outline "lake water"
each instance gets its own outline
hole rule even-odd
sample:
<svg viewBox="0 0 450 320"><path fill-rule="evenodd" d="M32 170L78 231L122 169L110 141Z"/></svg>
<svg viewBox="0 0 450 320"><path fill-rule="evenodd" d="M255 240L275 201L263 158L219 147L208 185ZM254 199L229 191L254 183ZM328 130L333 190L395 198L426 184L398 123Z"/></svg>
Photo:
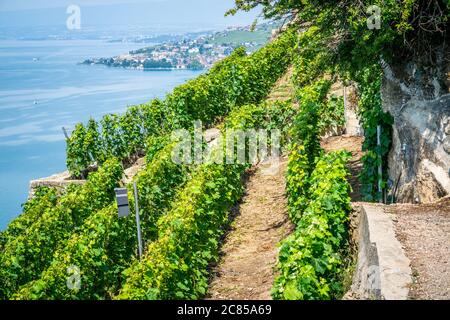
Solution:
<svg viewBox="0 0 450 320"><path fill-rule="evenodd" d="M96 40L81 40L53 41L0 41L0 230L4 229L11 220L21 212L21 204L26 201L30 180L48 176L65 170L65 144L62 126L73 128L74 124L80 121L86 121L91 117L98 119L106 113L119 113L124 111L128 105L143 103L155 97L162 97L176 86L198 75L198 71L144 71L81 65L77 64L87 58L96 57L108 57L143 47L143 44L121 43L109 43Z"/></svg>

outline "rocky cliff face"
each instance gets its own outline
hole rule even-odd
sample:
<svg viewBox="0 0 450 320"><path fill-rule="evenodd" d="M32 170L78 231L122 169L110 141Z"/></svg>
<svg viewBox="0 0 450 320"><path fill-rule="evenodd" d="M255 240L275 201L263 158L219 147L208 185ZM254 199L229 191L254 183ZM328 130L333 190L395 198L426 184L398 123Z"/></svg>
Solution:
<svg viewBox="0 0 450 320"><path fill-rule="evenodd" d="M439 67L431 68L420 67L415 63L402 63L394 65L384 64L384 76L382 90L383 109L391 113L394 118L393 135L393 145L389 157L389 175L394 185L398 184L396 195L397 202L407 202L426 203L434 201L450 193L450 117L449 64L446 60L450 55L448 46L440 53Z"/></svg>

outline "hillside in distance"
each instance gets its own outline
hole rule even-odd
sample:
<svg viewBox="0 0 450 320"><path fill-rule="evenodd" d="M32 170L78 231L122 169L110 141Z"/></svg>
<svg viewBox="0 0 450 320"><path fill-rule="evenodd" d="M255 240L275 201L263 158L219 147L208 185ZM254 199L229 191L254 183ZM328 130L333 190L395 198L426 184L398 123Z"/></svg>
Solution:
<svg viewBox="0 0 450 320"><path fill-rule="evenodd" d="M129 52L118 56L106 58L94 58L83 61L83 64L92 65L100 64L112 67L119 67L143 70L180 69L188 69L195 70L208 69L216 62L228 56L238 47L244 46L248 52L253 52L264 45L270 39L273 29L277 29L277 24L272 22L259 25L253 28L251 26L239 27L230 27L226 30L218 32L207 32L194 36L185 36L151 46Z"/></svg>

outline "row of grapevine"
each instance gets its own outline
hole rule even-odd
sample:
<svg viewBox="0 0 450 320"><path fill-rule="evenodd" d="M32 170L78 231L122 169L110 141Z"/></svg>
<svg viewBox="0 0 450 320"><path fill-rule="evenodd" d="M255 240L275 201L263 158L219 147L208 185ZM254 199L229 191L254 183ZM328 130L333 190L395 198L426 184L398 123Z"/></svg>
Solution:
<svg viewBox="0 0 450 320"><path fill-rule="evenodd" d="M228 115L223 124L224 127L232 129L241 128L259 128L261 127L267 130L278 129L282 131L283 145L286 144L286 141L292 121L297 112L290 101L285 102L277 101L272 102L265 102L258 104L250 104L236 109Z"/></svg>
<svg viewBox="0 0 450 320"><path fill-rule="evenodd" d="M51 265L42 274L41 278L30 282L21 288L12 298L19 299L88 299L109 298L121 285L121 273L131 262L135 254L136 245L135 226L133 216L121 220L117 219L117 209L115 205L111 205L88 218L78 232L74 233L63 247L56 251ZM149 148L147 168L136 176L140 196L141 220L144 239L149 243L158 239L158 219L170 206L171 200L175 195L178 186L182 186L188 175L188 167L173 163L171 159L171 153L175 144L171 143L163 147L167 140L163 137L153 142L154 147ZM270 105L251 105L232 113L225 123L227 127L255 126L259 123L267 122L267 126L277 126L288 121L287 115L293 114L289 104L276 104ZM67 287L66 280L68 276L67 268L73 266L79 266L82 279L80 290L74 291Z"/></svg>
<svg viewBox="0 0 450 320"><path fill-rule="evenodd" d="M223 226L226 225L230 208L240 197L242 192L241 177L245 167L237 165L223 165L211 164L201 166L173 205L173 209L158 222L160 229L159 239L148 246L143 260L135 263L125 273L127 280L118 299L165 299L184 298L193 299L198 298L205 294L208 282L207 266L213 259L217 258L219 238L223 231Z"/></svg>
<svg viewBox="0 0 450 320"><path fill-rule="evenodd" d="M193 120L200 120L207 126L212 125L216 120L225 115L236 106L251 103L257 103L266 96L275 82L285 71L291 61L296 38L295 32L286 32L276 40L247 57L243 48L238 49L229 57L218 63L208 72L174 89L163 101L156 99L147 104L130 107L122 116L116 115L105 115L98 123L92 119L85 125L77 124L67 143L67 167L74 176L80 176L91 163L101 163L112 156L125 160L145 150L145 142L149 136L167 133L171 130L190 127Z"/></svg>
<svg viewBox="0 0 450 320"><path fill-rule="evenodd" d="M99 211L89 217L79 231L74 233L63 247L56 251L51 264L42 274L40 278L25 285L12 298L19 299L100 299L110 298L120 287L122 278L121 273L135 258L137 240L134 213L127 217L119 219L117 215L117 206L113 204ZM159 217L165 214L178 190L189 177L189 168L183 165L175 164L171 159L174 143L170 143L152 155L147 156L152 159L144 170L135 177L138 186L141 226L144 241L150 243L158 238L158 227L156 223ZM67 287L66 280L68 276L67 268L71 266L77 266L80 271L81 281L79 290L73 290ZM131 206L134 202L131 186L128 186Z"/></svg>
<svg viewBox="0 0 450 320"><path fill-rule="evenodd" d="M278 267L279 274L276 279L272 291L272 298L277 299L300 300L338 298L342 293L342 272L346 265L348 234L348 214L350 210L350 186L347 180L348 172L346 165L349 155L345 152L325 154L320 145L320 137L331 126L335 126L343 121L343 107L337 105L337 99L329 94L332 81L308 79L308 76L299 74L299 70L303 70L305 61L301 61L296 66L294 76L304 85L296 91L296 95L299 102L299 111L294 119L291 132L293 141L291 147L286 175L289 217L296 226L296 230L281 243ZM311 57L306 55L305 60L310 61ZM315 75L315 70L309 70Z"/></svg>
<svg viewBox="0 0 450 320"><path fill-rule="evenodd" d="M380 177L382 181L382 188L386 189L388 174L385 169L381 177L378 176L378 167L381 161L383 168L387 168L388 155L391 146L393 117L381 108L381 99L382 69L379 63L379 52L374 60L372 55L376 50L370 53L370 57L360 58L359 54L354 54L354 48L349 42L345 45L350 45L344 55L338 55L336 50L329 50L330 35L317 26L312 26L299 37L299 54L294 57L294 84L300 88L310 85L325 75L335 79L339 76L348 83L354 84L358 90L358 114L365 137L363 147L365 154L362 159L363 163L363 169L359 176L362 186L362 193L364 200L373 201L382 197L378 190L378 184ZM333 113L331 109L326 118L321 118L327 122L342 125L341 117L335 118L336 114L343 114L343 101L336 101L335 108L337 112ZM381 146L377 145L377 128L380 124L381 128ZM364 40L364 49L369 49L368 42ZM351 57L341 58L351 52Z"/></svg>
<svg viewBox="0 0 450 320"><path fill-rule="evenodd" d="M148 246L145 255L141 261L136 261L129 269L124 272L127 278L124 286L116 299L197 299L203 297L206 293L208 282L208 265L213 261L217 261L220 238L229 220L228 216L230 209L242 195L243 188L242 175L248 166L244 164L218 164L206 163L199 166L195 171L192 178L178 196L170 211L158 221L159 231L159 239ZM260 106L250 105L234 110L224 122L227 129L267 128L271 126L282 127L286 125L288 121L286 114L292 113L292 107L287 104L276 104L271 106L265 105ZM211 152L224 152L220 147Z"/></svg>
<svg viewBox="0 0 450 320"><path fill-rule="evenodd" d="M18 290L20 286L35 279L48 267L57 248L63 246L68 237L93 213L110 204L114 198L114 189L118 184L123 174L122 166L118 161L113 159L106 162L97 173L91 175L84 186L71 186L64 195L60 197L53 206L54 200L40 197L36 200L40 203L35 208L36 212L30 215L31 219L36 215L40 216L32 223L26 222L25 226L20 227L20 233L11 232L5 241L0 260L0 298L5 299ZM18 223L13 223L16 229L20 221L28 221L22 217Z"/></svg>
<svg viewBox="0 0 450 320"><path fill-rule="evenodd" d="M350 206L350 186L347 181L348 171L346 165L349 155L345 151L322 155L317 162L308 182L309 188L304 190L305 181L301 181L299 186L290 186L291 191L296 187L302 191L301 202L290 202L298 206L289 208L298 211L302 215L296 215L296 230L281 243L278 267L279 275L275 281L272 293L273 299L305 300L341 298L343 291L343 276L347 267L348 229ZM291 172L307 179L307 171L305 150L304 146L295 146L289 161ZM290 179L290 184L298 182ZM290 197L297 196L290 193Z"/></svg>
<svg viewBox="0 0 450 320"><path fill-rule="evenodd" d="M298 115L294 120L294 127L293 134L296 139L304 144L308 151L310 160L312 161L320 148L320 137L330 129L344 126L345 122L343 98L330 95L331 81L321 79L313 82L309 85L297 90L296 97L299 102L299 111Z"/></svg>
<svg viewBox="0 0 450 320"><path fill-rule="evenodd" d="M160 227L158 217L164 214L164 208L169 209L172 197L176 194L176 186L181 185L189 176L187 166L177 166L169 160L168 153L160 153L160 149L168 143L165 137L172 129L187 127L191 120L199 119L208 124L227 113L240 103L248 101L258 101L266 95L272 85L285 70L291 58L291 48L296 36L289 32L249 57L241 50L236 51L232 56L213 67L210 72L175 89L164 101L154 100L148 105L130 107L124 115L107 115L98 123L91 119L86 126L79 124L68 140L68 158L69 168L74 175L80 175L86 167L95 162L101 165L98 172L89 175L87 183L83 186L70 186L63 195L38 196L27 203L24 215L12 224L8 231L1 234L2 255L0 259L0 298L7 298L16 293L15 297L50 298L73 298L74 294L64 291L66 283L61 281L67 278L68 262L73 261L83 269L83 260L93 271L86 274L91 281L87 281L85 290L76 296L80 298L99 298L111 296L121 285L121 271L133 260L136 244L132 219L118 221L114 219L113 188L118 186L123 173L121 162L147 150L148 169L139 175L138 184L142 199L142 226L145 239L150 242L159 241Z"/></svg>
<svg viewBox="0 0 450 320"><path fill-rule="evenodd" d="M5 244L7 243L9 239L13 239L23 233L42 216L43 212L56 205L58 197L56 189L47 187L40 187L35 192L34 196L25 203L23 207L23 213L15 219L8 225L7 229L0 233L0 252L2 252Z"/></svg>
<svg viewBox="0 0 450 320"><path fill-rule="evenodd" d="M331 127L339 126L344 121L343 106L338 112L336 109L336 97L328 95L332 84L330 80L317 80L297 90L296 94L299 104L299 110L292 122L292 128L290 132L294 144L301 144L305 150L304 154L296 154L294 148L291 153L293 160L288 168L287 182L287 193L294 195L288 198L288 207L290 218L294 223L300 218L302 210L298 210L301 205L305 210L306 202L304 197L308 192L308 179L314 168L314 164L322 151L320 144L320 139L323 133ZM332 117L336 117L337 121L328 121Z"/></svg>

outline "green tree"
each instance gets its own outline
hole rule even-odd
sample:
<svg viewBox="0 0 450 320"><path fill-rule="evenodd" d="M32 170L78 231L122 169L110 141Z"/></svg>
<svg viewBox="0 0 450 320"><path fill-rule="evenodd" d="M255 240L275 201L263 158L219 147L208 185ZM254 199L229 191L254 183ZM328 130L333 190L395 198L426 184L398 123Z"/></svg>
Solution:
<svg viewBox="0 0 450 320"><path fill-rule="evenodd" d="M194 60L192 61L188 64L187 68L193 70L202 70L204 67L198 60Z"/></svg>

